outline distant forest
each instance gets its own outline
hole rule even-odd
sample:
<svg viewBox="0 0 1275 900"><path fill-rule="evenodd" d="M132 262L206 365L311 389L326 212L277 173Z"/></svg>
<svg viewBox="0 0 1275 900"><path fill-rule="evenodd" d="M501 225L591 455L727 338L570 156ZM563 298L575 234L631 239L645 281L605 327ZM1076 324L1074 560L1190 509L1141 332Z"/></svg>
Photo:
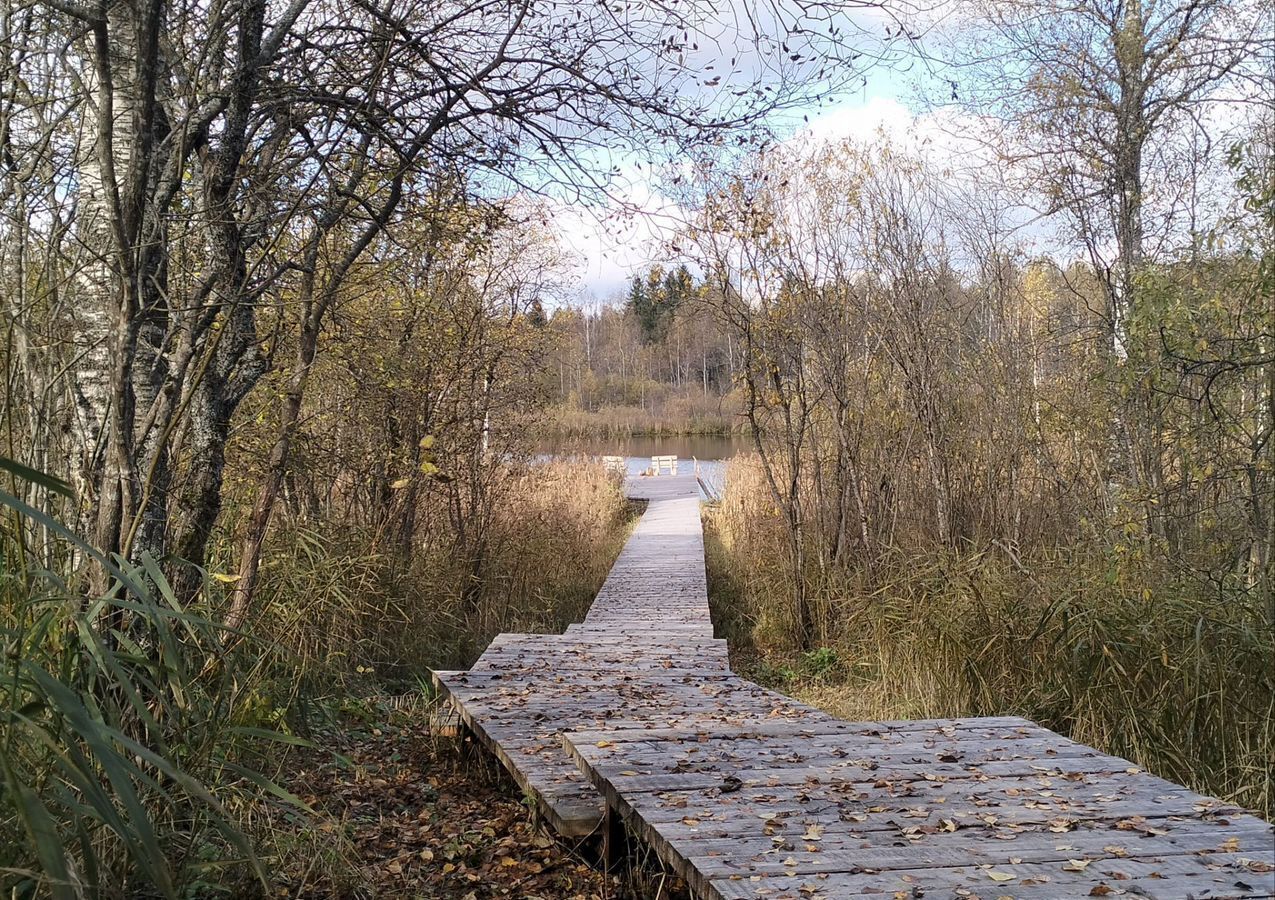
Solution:
<svg viewBox="0 0 1275 900"><path fill-rule="evenodd" d="M551 407L548 429L574 433L619 434L641 432L678 433L715 433L741 429L744 424L735 391L739 346L709 298L710 286L694 276L685 264L654 265L632 277L622 302L605 303L595 300L556 309L548 320L555 337L547 382Z"/></svg>

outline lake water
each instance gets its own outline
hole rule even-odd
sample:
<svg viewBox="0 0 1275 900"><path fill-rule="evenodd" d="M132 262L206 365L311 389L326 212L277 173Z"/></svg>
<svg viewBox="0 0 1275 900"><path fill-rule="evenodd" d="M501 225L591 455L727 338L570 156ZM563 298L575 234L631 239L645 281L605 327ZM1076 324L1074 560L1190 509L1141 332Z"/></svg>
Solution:
<svg viewBox="0 0 1275 900"><path fill-rule="evenodd" d="M537 448L537 456L542 459L565 459L581 457L619 456L625 458L626 470L632 475L637 475L649 468L653 456L673 455L678 457L680 473L690 472L698 461L701 478L714 494L719 494L725 482L725 462L738 453L752 450L751 438L738 435L687 435L683 436L653 436L606 439L575 439L543 444Z"/></svg>

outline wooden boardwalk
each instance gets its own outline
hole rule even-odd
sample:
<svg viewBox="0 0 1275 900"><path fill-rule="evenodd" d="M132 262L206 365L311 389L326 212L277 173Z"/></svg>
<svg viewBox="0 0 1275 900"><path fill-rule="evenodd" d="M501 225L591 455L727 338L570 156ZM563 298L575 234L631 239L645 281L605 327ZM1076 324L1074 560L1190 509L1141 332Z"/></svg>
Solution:
<svg viewBox="0 0 1275 900"><path fill-rule="evenodd" d="M697 487L693 474L628 480L629 495L651 501L584 621L561 635L500 635L468 672L437 672L435 680L478 740L496 755L560 834L579 837L600 830L606 816L625 825L703 898L897 897L1048 898L1103 896L1198 898L1275 896L1275 834L1268 823L1016 717L894 722L844 722L732 674L723 641L713 638L707 599Z"/></svg>

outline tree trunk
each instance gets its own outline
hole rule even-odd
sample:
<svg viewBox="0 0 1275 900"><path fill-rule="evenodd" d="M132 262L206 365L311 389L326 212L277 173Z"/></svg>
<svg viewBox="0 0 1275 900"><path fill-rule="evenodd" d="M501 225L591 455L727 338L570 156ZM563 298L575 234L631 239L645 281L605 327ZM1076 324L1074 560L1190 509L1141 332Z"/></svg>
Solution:
<svg viewBox="0 0 1275 900"><path fill-rule="evenodd" d="M296 365L282 403L279 430L267 463L265 480L257 494L241 550L239 568L231 605L226 618L226 626L234 632L245 626L255 593L260 571L261 552L268 529L275 502L282 486L289 462L291 445L298 428L305 388L316 356L320 323L314 315L306 315L302 321L296 357Z"/></svg>

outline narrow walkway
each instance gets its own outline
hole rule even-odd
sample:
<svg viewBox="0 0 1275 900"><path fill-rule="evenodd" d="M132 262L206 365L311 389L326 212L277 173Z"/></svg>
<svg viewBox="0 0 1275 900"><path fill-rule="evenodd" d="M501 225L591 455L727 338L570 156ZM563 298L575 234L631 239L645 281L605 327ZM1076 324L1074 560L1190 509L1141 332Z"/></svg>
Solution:
<svg viewBox="0 0 1275 900"><path fill-rule="evenodd" d="M1263 821L1016 717L850 724L740 678L729 671L725 643L712 637L703 560L703 543L694 475L629 480L629 495L651 501L584 621L561 635L499 635L469 672L437 672L436 681L479 741L497 756L559 834L578 837L599 831L608 811L649 846L703 898L915 897L1052 898L1125 895L1162 898L1275 897L1275 831Z"/></svg>

